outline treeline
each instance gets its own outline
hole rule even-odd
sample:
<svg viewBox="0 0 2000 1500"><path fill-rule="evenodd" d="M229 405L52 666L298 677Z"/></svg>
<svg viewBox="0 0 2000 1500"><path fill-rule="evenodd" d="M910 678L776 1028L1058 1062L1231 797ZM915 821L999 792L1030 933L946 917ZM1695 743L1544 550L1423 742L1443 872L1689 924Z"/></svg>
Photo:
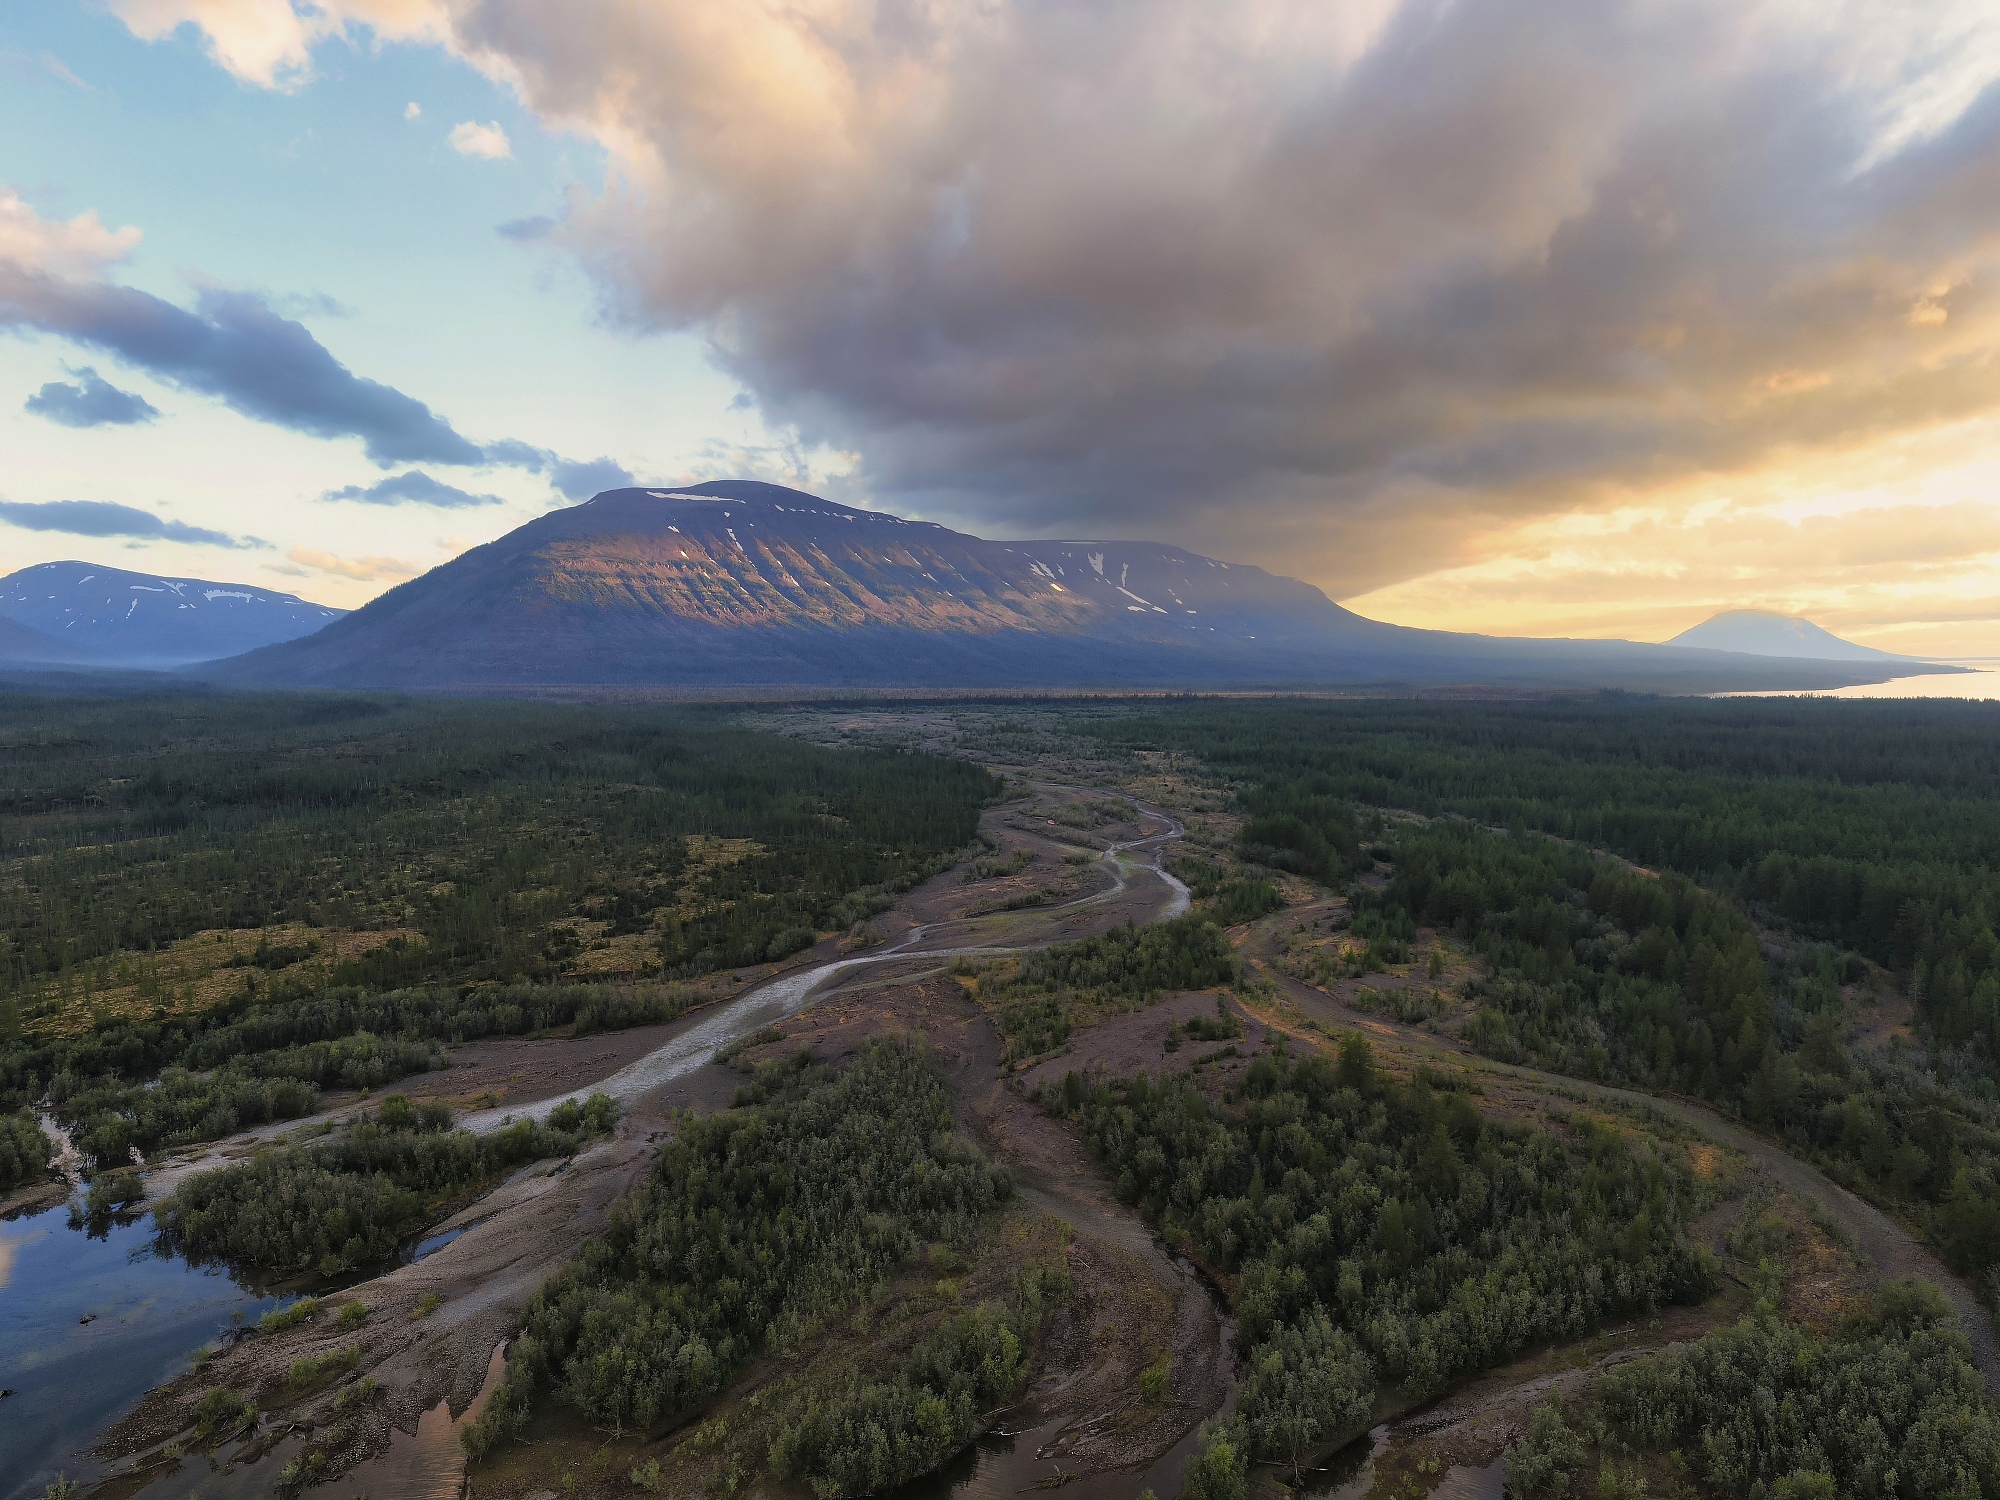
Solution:
<svg viewBox="0 0 2000 1500"><path fill-rule="evenodd" d="M1990 1061L2000 1058L2000 876L1992 851L2000 847L2000 706L1990 704L1787 701L1651 701L1607 693L1596 700L1522 704L1377 702L1168 705L1123 719L1080 721L1077 728L1129 749L1169 749L1198 756L1212 773L1235 781L1252 813L1359 804L1461 816L1603 846L1646 866L1679 872L1786 922L1799 932L1863 954L1903 975L1941 1043L1979 1043ZM1328 862L1299 847L1301 866ZM1273 830L1258 837L1285 848Z"/></svg>
<svg viewBox="0 0 2000 1500"><path fill-rule="evenodd" d="M1649 1466L1692 1479L1708 1494L1752 1500L1834 1500L1847 1496L1937 1500L1996 1500L2000 1495L2000 1429L1963 1336L1935 1289L1912 1283L1889 1288L1871 1310L1828 1332L1785 1323L1769 1305L1741 1323L1610 1373L1581 1404L1546 1403L1534 1413L1528 1433L1508 1453L1508 1491L1524 1500L1650 1493L1643 1480Z"/></svg>
<svg viewBox="0 0 2000 1500"><path fill-rule="evenodd" d="M266 1150L245 1162L190 1177L154 1208L161 1244L195 1263L216 1260L280 1271L315 1270L324 1275L383 1260L439 1206L528 1161L573 1154L584 1138L607 1131L618 1117L614 1101L598 1094L582 1106L566 1101L544 1124L521 1120L483 1137L451 1126L451 1109L443 1103L413 1104L402 1096L387 1097L375 1113L317 1142Z"/></svg>
<svg viewBox="0 0 2000 1500"><path fill-rule="evenodd" d="M193 932L302 923L315 928L395 930L402 937L341 961L318 949L304 971L259 978L278 955L244 964L243 992L477 982L546 981L562 973L581 943L571 918L603 922L605 936L645 934L669 975L760 961L787 941L867 914L867 892L919 881L972 836L995 779L965 761L881 751L838 751L730 727L724 715L702 711L342 696L170 697L106 699L0 698L0 854L13 868L0 893L0 1008L25 1004L28 1024L51 1005L91 1007L108 990L135 992L144 1008L181 1009L187 999L160 952Z"/></svg>
<svg viewBox="0 0 2000 1500"><path fill-rule="evenodd" d="M123 1166L135 1148L143 1154L225 1136L252 1125L310 1115L320 1108L322 1088L370 1089L437 1065L441 1047L494 1036L526 1035L565 1029L577 1034L662 1022L685 1013L685 995L673 986L495 985L464 990L436 987L376 993L352 989L253 1006L241 1000L192 1015L112 1022L77 1036L34 1036L0 1052L0 1108L46 1098L83 1153L99 1166Z"/></svg>
<svg viewBox="0 0 2000 1500"><path fill-rule="evenodd" d="M929 1059L905 1045L874 1044L838 1076L811 1067L767 1106L683 1119L646 1182L615 1204L608 1227L533 1296L501 1386L465 1439L475 1456L521 1432L542 1397L565 1402L601 1428L646 1433L681 1419L729 1384L748 1358L856 1300L928 1241L961 1239L1010 1192L1004 1176L953 1138L947 1092ZM888 1398L857 1393L797 1439L791 1451L800 1473L838 1486L854 1471L842 1434L865 1430ZM914 1366L904 1374L910 1391L930 1379Z"/></svg>
<svg viewBox="0 0 2000 1500"><path fill-rule="evenodd" d="M1185 1075L1087 1085L1072 1073L1059 1094L1114 1178L1120 1195L1214 1270L1234 1279L1234 1305L1247 1362L1238 1413L1254 1456L1292 1463L1363 1428L1382 1382L1420 1396L1540 1343L1574 1340L1606 1319L1703 1297L1712 1283L1712 1260L1682 1233L1698 1195L1686 1163L1648 1143L1574 1117L1562 1131L1490 1121L1443 1075L1424 1072L1405 1085L1377 1072L1366 1040L1349 1037L1338 1059L1261 1054L1247 1070L1240 1096L1217 1106Z"/></svg>
<svg viewBox="0 0 2000 1500"><path fill-rule="evenodd" d="M5 1192L25 1183L42 1180L46 1176L54 1145L31 1113L24 1111L0 1113L0 1192Z"/></svg>
<svg viewBox="0 0 2000 1500"><path fill-rule="evenodd" d="M1168 922L1122 928L1046 948L1029 955L1011 975L980 981L981 1000L998 1008L999 1025L1006 1042L1004 1062L1048 1052L1064 1044L1073 1030L1098 1015L1148 1006L1170 991L1197 990L1231 982L1235 975L1234 953L1213 914L1194 913Z"/></svg>

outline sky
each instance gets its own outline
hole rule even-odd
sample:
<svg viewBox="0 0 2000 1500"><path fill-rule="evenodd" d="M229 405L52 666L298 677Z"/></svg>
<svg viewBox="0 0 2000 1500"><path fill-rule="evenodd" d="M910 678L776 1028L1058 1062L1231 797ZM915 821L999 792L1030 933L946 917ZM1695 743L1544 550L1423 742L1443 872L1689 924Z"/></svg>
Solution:
<svg viewBox="0 0 2000 1500"><path fill-rule="evenodd" d="M2000 6L1972 0L838 0L53 0L0 11L0 569L63 557L276 586L346 607L596 488L749 474L993 536L1151 537L1308 579L1364 615L1431 628L1661 640L1725 607L1799 612L1859 642L1926 655L2000 656Z"/></svg>

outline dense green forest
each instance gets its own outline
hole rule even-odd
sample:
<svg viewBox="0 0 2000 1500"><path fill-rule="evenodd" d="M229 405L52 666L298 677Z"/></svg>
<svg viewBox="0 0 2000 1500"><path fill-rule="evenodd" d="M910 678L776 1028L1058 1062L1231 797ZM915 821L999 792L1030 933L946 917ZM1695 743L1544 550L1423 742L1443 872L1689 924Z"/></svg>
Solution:
<svg viewBox="0 0 2000 1500"><path fill-rule="evenodd" d="M241 1163L192 1176L154 1209L163 1246L197 1263L216 1260L288 1272L314 1270L325 1276L384 1259L440 1205L485 1185L519 1164L573 1153L585 1138L608 1130L618 1117L615 1103L602 1096L557 1107L546 1124L521 1120L484 1137L451 1126L451 1109L441 1102L414 1106L400 1095L390 1095L373 1114L310 1144L270 1148Z"/></svg>
<svg viewBox="0 0 2000 1500"><path fill-rule="evenodd" d="M1350 1036L1337 1059L1259 1054L1246 1073L1239 1096L1213 1104L1187 1075L1087 1083L1070 1073L1054 1101L1078 1121L1126 1200L1232 1285L1246 1368L1237 1413L1253 1456L1291 1464L1365 1429L1380 1384L1421 1396L1541 1343L1578 1338L1606 1319L1705 1297L1713 1279L1713 1259L1687 1241L1682 1225L1701 1205L1698 1185L1679 1154L1577 1116L1560 1132L1488 1119L1447 1075L1426 1071L1404 1084L1377 1072L1366 1040Z"/></svg>
<svg viewBox="0 0 2000 1500"><path fill-rule="evenodd" d="M1908 1283L1887 1287L1871 1306L1826 1332L1784 1321L1768 1302L1751 1319L1610 1373L1578 1404L1547 1403L1534 1413L1528 1433L1509 1452L1508 1489L1521 1500L1560 1500L1648 1494L1643 1471L1661 1464L1677 1481L1698 1483L1702 1493L1748 1500L1996 1500L2000 1495L2000 1428L1962 1335L1942 1298L1929 1286Z"/></svg>
<svg viewBox="0 0 2000 1500"><path fill-rule="evenodd" d="M602 1429L647 1433L681 1418L729 1385L747 1361L770 1345L789 1343L869 1292L927 1242L963 1239L1010 1193L1006 1177L954 1138L948 1095L934 1065L911 1046L876 1043L837 1076L815 1066L798 1071L767 1104L682 1120L646 1182L615 1204L609 1227L534 1295L501 1384L466 1441L479 1454L523 1430L541 1397L566 1402ZM1048 1303L1040 1280L1019 1288L1010 1303L974 1311L891 1369L856 1371L849 1387L819 1394L785 1432L777 1464L830 1495L855 1493L932 1466L973 1435L968 1419L1004 1402L1029 1369L1022 1356Z"/></svg>
<svg viewBox="0 0 2000 1500"><path fill-rule="evenodd" d="M65 698L15 695L0 707L0 1108L48 1098L104 1162L312 1110L320 1087L372 1086L428 1065L434 1043L562 1025L586 1028L665 1018L676 1011L667 980L780 957L884 907L970 840L995 779L965 762L876 750L841 752L735 728L711 711L338 696ZM603 979L644 980L650 993L620 993Z"/></svg>
<svg viewBox="0 0 2000 1500"><path fill-rule="evenodd" d="M2000 711L1989 705L1653 701L1604 699L1531 705L1382 702L1177 707L1086 726L1117 745L1178 751L1238 783L1245 857L1339 885L1375 851L1394 860L1388 892L1354 891L1354 924L1393 946L1427 924L1452 933L1487 963L1468 1039L1490 1052L1604 1080L1699 1094L1773 1130L1853 1185L1917 1218L1959 1267L1984 1279L2000 1267L2000 956L1992 930L2000 915ZM1842 1044L1842 988L1868 976L1864 957L1888 966L1915 1003L1926 1045L1851 1056ZM1356 807L1412 808L1433 820L1364 830ZM1659 879L1592 854L1592 845L1659 871ZM1755 922L1776 928L1783 942L1763 941Z"/></svg>

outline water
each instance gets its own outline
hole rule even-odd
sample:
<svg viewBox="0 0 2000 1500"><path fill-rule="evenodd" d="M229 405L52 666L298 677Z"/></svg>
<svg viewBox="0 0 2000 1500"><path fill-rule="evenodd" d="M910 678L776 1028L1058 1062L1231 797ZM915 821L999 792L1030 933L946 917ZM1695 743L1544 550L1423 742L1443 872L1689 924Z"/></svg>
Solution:
<svg viewBox="0 0 2000 1500"><path fill-rule="evenodd" d="M230 1328L236 1315L252 1322L286 1298L262 1295L219 1269L200 1269L154 1252L151 1216L108 1225L100 1236L70 1226L68 1208L61 1206L0 1224L0 1384L15 1393L0 1402L0 1500L36 1498L60 1471L79 1481L97 1470L73 1456L152 1387L186 1369L192 1352Z"/></svg>
<svg viewBox="0 0 2000 1500"><path fill-rule="evenodd" d="M1992 658L1962 660L1948 663L1971 668L1971 672L1959 674L1926 674L1833 689L1721 694L1721 697L1771 697L1788 696L1848 699L1930 699L1949 698L1979 700L2000 700L2000 669Z"/></svg>

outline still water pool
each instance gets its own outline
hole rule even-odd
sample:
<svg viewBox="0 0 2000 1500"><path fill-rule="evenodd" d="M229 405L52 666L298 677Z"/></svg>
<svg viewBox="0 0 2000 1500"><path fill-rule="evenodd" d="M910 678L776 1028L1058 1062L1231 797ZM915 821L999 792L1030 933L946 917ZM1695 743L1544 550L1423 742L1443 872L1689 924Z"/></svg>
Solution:
<svg viewBox="0 0 2000 1500"><path fill-rule="evenodd" d="M67 1207L60 1206L0 1224L0 1385L13 1393L0 1401L0 1500L37 1498L60 1472L82 1481L98 1471L76 1454L153 1386L185 1369L193 1352L231 1327L237 1317L250 1322L288 1299L260 1294L219 1269L199 1268L154 1252L151 1216L104 1226L96 1234L72 1225Z"/></svg>

